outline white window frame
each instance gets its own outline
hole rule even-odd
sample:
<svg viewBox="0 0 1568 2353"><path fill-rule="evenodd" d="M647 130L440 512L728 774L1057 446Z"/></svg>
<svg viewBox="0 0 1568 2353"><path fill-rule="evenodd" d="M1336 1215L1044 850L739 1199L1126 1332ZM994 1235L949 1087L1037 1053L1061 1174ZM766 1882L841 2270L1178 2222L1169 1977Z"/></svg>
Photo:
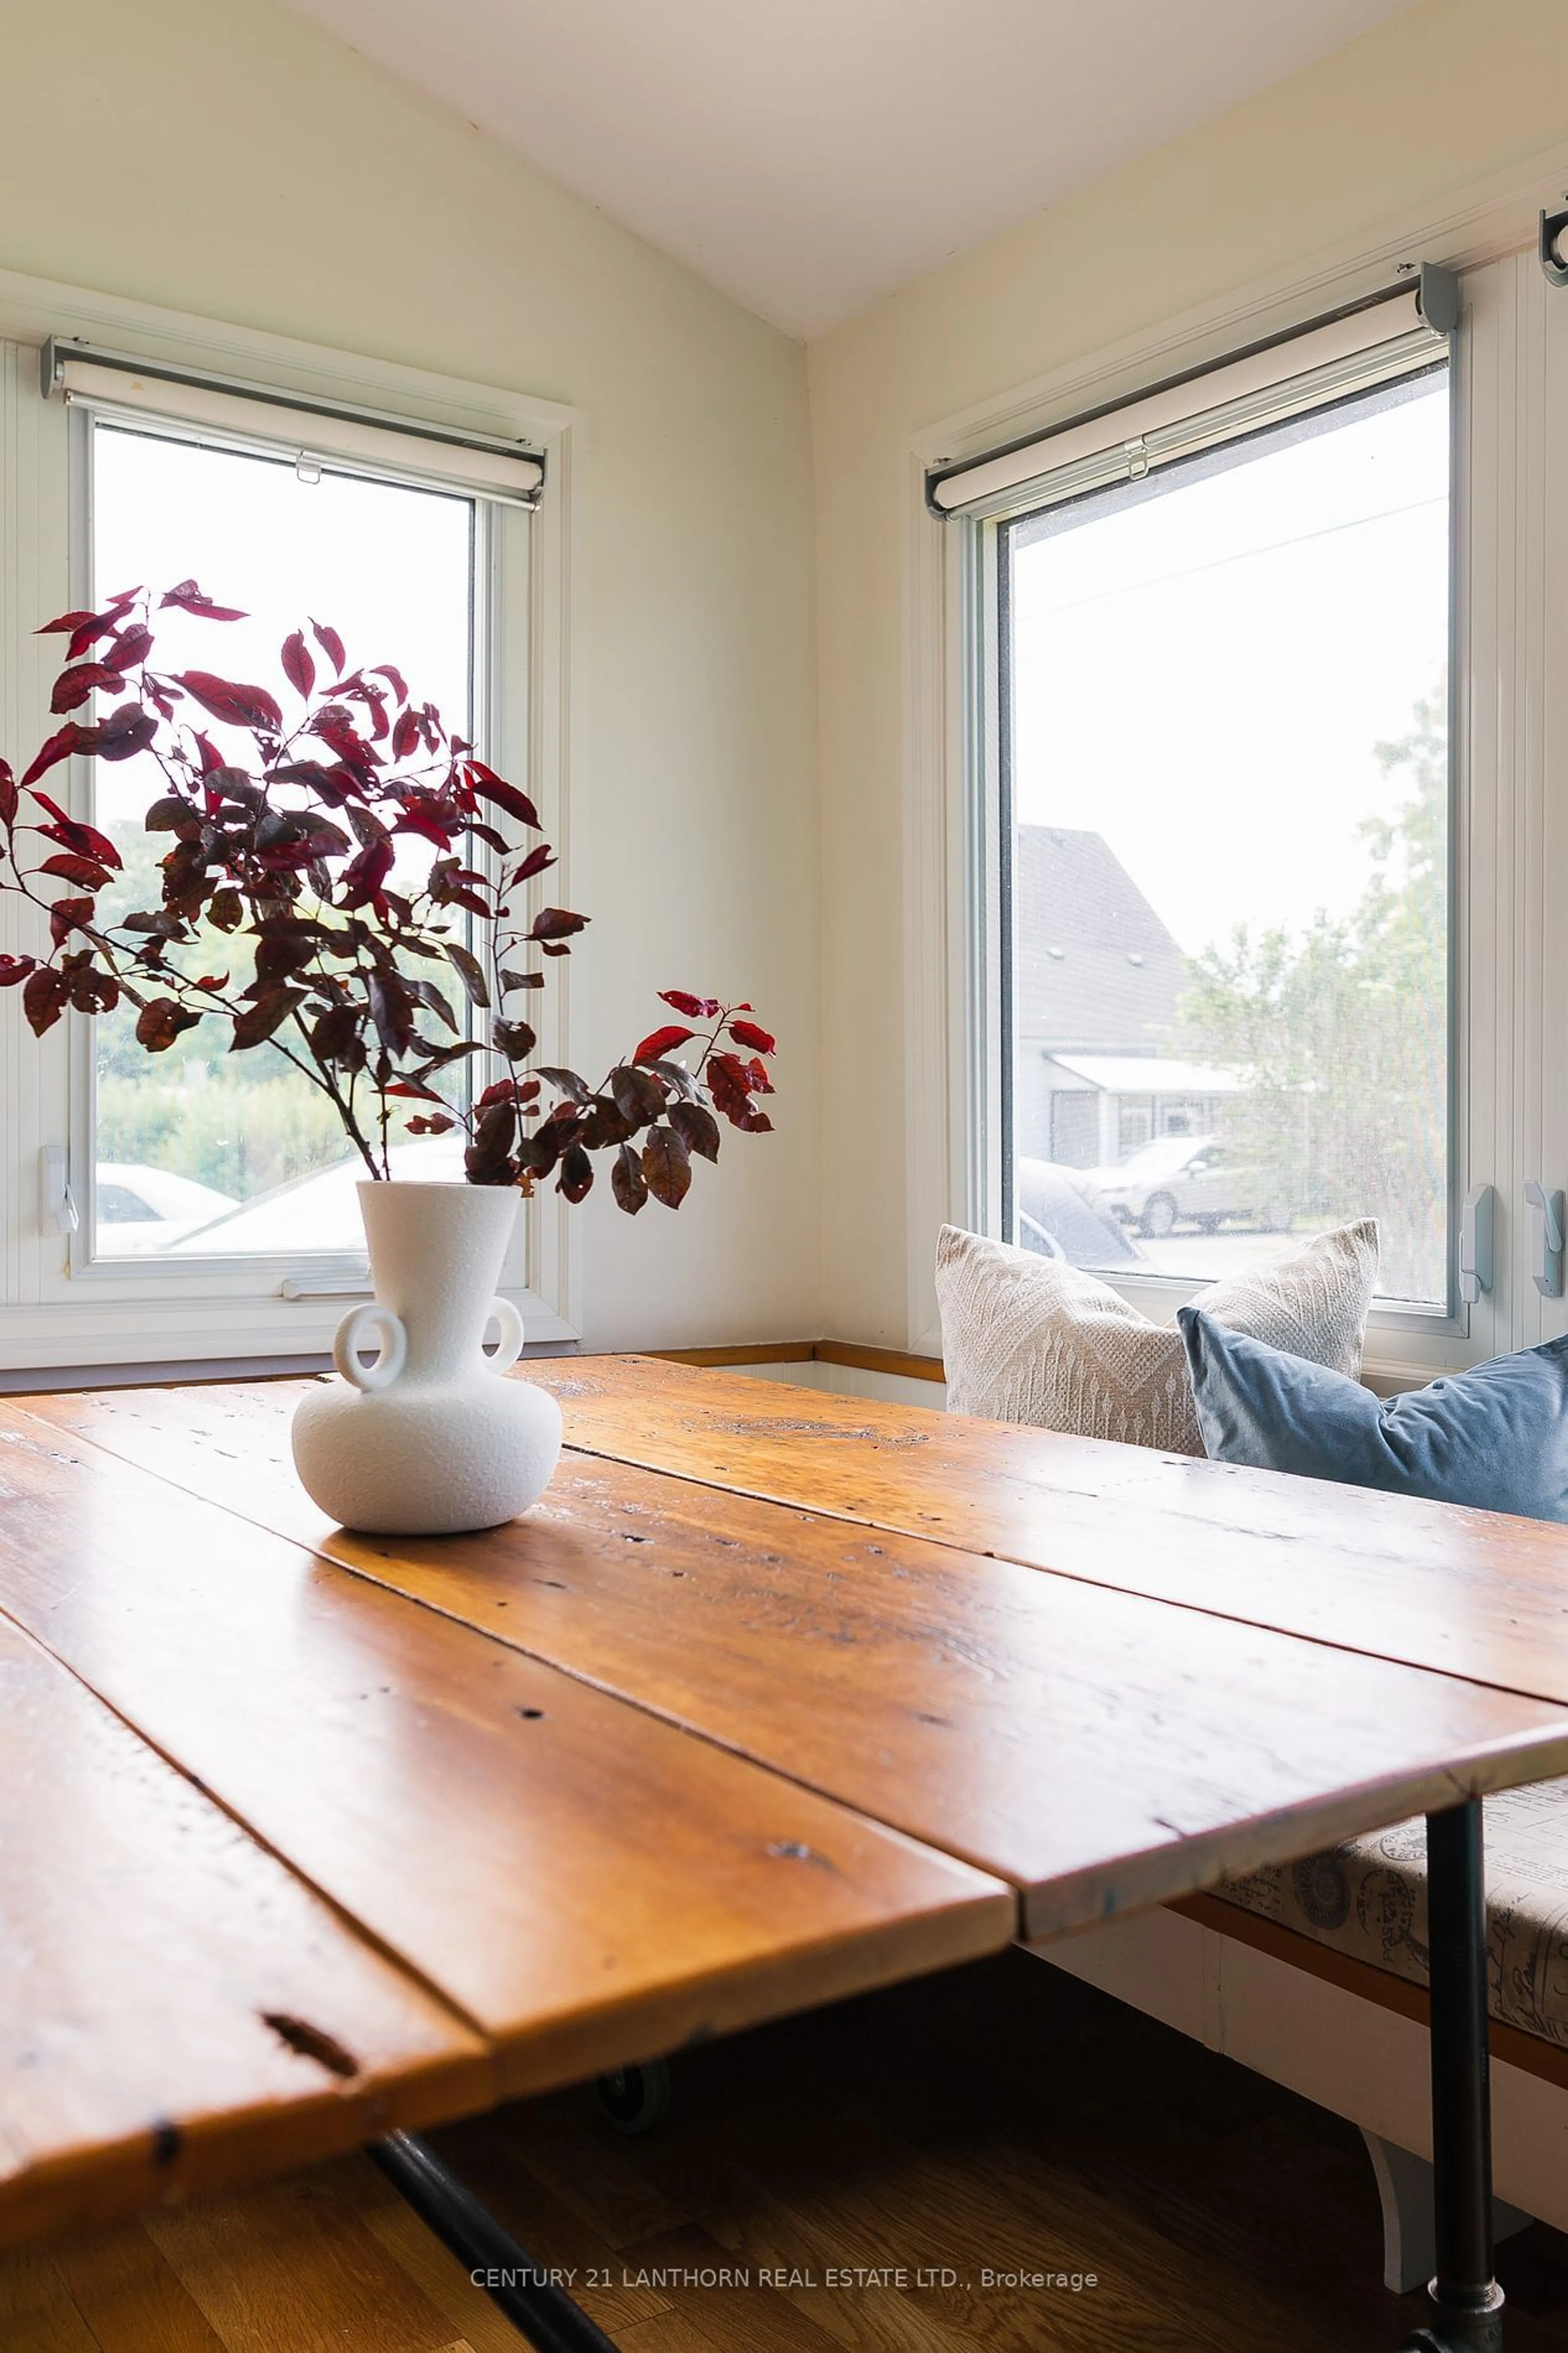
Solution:
<svg viewBox="0 0 1568 2353"><path fill-rule="evenodd" d="M484 706L477 714L493 759L536 800L559 855L549 893L567 903L574 799L572 754L577 691L574 599L581 595L577 550L578 417L562 405L0 273L0 341L13 348L0 393L0 740L14 754L48 732L47 698L58 646L32 635L38 618L73 605L90 559L90 510L83 495L89 417L38 392L38 348L51 332L136 350L166 364L251 380L453 430L526 440L545 453L546 491L535 513L491 506L484 533ZM271 1256L170 1263L95 1257L92 1248L94 1041L90 1022L69 1016L39 1042L0 999L0 1383L23 1371L161 1365L235 1366L320 1361L348 1300L369 1290L364 1258L314 1252L294 1262ZM562 1345L580 1337L580 1236L567 1203L546 1191L526 1205L502 1284L522 1311L529 1344ZM569 1061L570 959L553 961L537 1020L545 1060ZM63 1145L79 1222L75 1234L47 1233L40 1154ZM75 763L71 805L85 813L91 789L90 764ZM251 444L276 438L261 406ZM226 438L196 418L191 428L202 442ZM180 419L178 386L169 385L166 416ZM16 913L0 906L0 945Z"/></svg>
<svg viewBox="0 0 1568 2353"><path fill-rule="evenodd" d="M1568 1304L1534 1290L1521 1187L1529 1177L1568 1188L1568 925L1545 919L1548 903L1568 904L1568 678L1545 648L1568 639L1568 481L1548 460L1545 354L1555 352L1559 392L1568 392L1568 294L1547 287L1535 261L1536 213L1563 180L1562 150L1466 194L1440 214L1412 215L1375 241L1337 251L919 435L906 452L907 598L911 621L905 715L905 823L908 1298L910 1346L940 1350L930 1263L936 1229L944 1219L995 1231L1001 1198L987 1141L1000 1133L995 999L994 731L980 682L995 670L995 595L983 521L932 518L925 506L927 470L965 461L1277 335L1386 285L1400 262L1437 261L1461 273L1465 308L1450 360L1455 444L1452 709L1457 791L1451 837L1454 985L1451 1224L1472 1181L1497 1187L1499 1244L1492 1292L1446 1314L1380 1303L1369 1322L1367 1372L1380 1388L1400 1387L1568 1329ZM1201 1284L1105 1278L1150 1316L1169 1316ZM1555 798L1548 796L1547 745L1557 746Z"/></svg>

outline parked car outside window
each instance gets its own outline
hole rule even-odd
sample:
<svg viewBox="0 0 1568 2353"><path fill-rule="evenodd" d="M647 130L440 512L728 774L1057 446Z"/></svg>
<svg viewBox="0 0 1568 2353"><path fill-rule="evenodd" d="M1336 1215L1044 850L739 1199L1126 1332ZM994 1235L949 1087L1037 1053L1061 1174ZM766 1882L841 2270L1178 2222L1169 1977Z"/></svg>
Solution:
<svg viewBox="0 0 1568 2353"><path fill-rule="evenodd" d="M1292 1215L1266 1168L1235 1154L1222 1138L1210 1135L1164 1135L1150 1142L1119 1166L1085 1172L1096 1198L1124 1223L1133 1225L1148 1239L1164 1239L1182 1221L1212 1233L1229 1220L1245 1220L1264 1230L1288 1231Z"/></svg>

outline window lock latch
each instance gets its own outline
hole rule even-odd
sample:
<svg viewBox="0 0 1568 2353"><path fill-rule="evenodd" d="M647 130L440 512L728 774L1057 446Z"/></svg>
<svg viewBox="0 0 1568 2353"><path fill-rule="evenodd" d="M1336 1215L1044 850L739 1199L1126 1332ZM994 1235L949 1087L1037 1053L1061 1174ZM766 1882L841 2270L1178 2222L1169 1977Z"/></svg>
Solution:
<svg viewBox="0 0 1568 2353"><path fill-rule="evenodd" d="M1563 1290L1563 1224L1564 1197L1561 1190L1547 1191L1538 1180L1531 1179L1524 1187L1524 1198L1536 1213L1532 1220L1532 1274L1535 1286L1544 1297L1561 1297Z"/></svg>
<svg viewBox="0 0 1568 2353"><path fill-rule="evenodd" d="M1458 1270L1461 1299L1471 1303L1492 1289L1495 1188L1488 1183L1472 1188L1464 1200L1459 1236Z"/></svg>
<svg viewBox="0 0 1568 2353"><path fill-rule="evenodd" d="M79 1229L79 1215L69 1181L66 1150L58 1145L41 1147L38 1157L39 1172L40 1226L43 1232L49 1236L68 1236Z"/></svg>

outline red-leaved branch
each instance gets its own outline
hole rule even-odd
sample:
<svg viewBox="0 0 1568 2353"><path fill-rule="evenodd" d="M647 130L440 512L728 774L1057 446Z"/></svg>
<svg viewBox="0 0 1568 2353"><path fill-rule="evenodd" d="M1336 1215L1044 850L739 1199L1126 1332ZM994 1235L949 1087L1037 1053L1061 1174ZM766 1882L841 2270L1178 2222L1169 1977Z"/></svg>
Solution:
<svg viewBox="0 0 1568 2353"><path fill-rule="evenodd" d="M434 704L416 702L395 664L350 669L339 633L316 621L287 637L280 653L283 694L204 670L154 668L154 615L172 608L217 623L246 618L186 580L156 599L139 588L44 625L69 640L49 707L60 723L19 776L0 759L0 890L37 908L37 952L0 955L0 988L17 987L27 1024L41 1038L69 1010L93 1016L133 1007L137 1041L155 1055L201 1023L227 1031L231 1053L266 1047L328 1096L371 1176L384 1179L396 1112L417 1136L464 1131L469 1181L530 1190L550 1176L568 1201L584 1198L606 1152L615 1201L634 1214L650 1196L674 1209L690 1188L692 1156L717 1160L723 1123L765 1133L775 1039L740 1006L673 989L660 994L677 1019L653 1030L595 1087L569 1068L535 1065L535 1032L520 1009L545 983L545 959L567 955L588 918L552 904L514 911L556 860L533 801L447 730ZM154 904L101 917L103 896L122 897L122 856L105 832L74 817L42 780L73 757L154 763L159 775L144 828L167 839Z"/></svg>

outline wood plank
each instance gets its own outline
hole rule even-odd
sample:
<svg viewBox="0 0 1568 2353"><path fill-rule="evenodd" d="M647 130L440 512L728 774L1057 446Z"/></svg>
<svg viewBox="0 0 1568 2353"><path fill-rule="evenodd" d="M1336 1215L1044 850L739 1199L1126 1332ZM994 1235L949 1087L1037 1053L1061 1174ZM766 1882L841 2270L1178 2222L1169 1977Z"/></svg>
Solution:
<svg viewBox="0 0 1568 2353"><path fill-rule="evenodd" d="M1063 1575L1568 1703L1568 1527L867 1399L847 1400L715 1373L698 1375L637 1358L543 1361L528 1370L560 1398L573 1448L976 1551L993 1553Z"/></svg>
<svg viewBox="0 0 1568 2353"><path fill-rule="evenodd" d="M379 1953L33 1641L0 1620L0 2235L12 2239L360 2143L396 2122L414 2125L493 2097L492 2063L479 2038ZM7 1485L4 1525L19 1516Z"/></svg>
<svg viewBox="0 0 1568 2353"><path fill-rule="evenodd" d="M1017 1922L1010 1889L458 1623L424 1609L10 1409L0 1413L6 1509L0 1518L0 1605L493 2042L502 2092L533 2090L763 2018L1001 1947Z"/></svg>
<svg viewBox="0 0 1568 2353"><path fill-rule="evenodd" d="M178 1455L183 1474L379 1585L487 1633L1012 1883L1023 1893L1023 1932L1033 1937L1087 1925L1481 1789L1568 1770L1568 1715L1555 1706L933 1544L860 1528L605 1460L567 1457L535 1512L505 1528L466 1538L357 1537L331 1525L301 1492L286 1456L286 1397L223 1389L170 1425L159 1401L102 1398L89 1425L98 1439L164 1464ZM1076 1791L1072 1805L1042 1803L1043 1788Z"/></svg>

